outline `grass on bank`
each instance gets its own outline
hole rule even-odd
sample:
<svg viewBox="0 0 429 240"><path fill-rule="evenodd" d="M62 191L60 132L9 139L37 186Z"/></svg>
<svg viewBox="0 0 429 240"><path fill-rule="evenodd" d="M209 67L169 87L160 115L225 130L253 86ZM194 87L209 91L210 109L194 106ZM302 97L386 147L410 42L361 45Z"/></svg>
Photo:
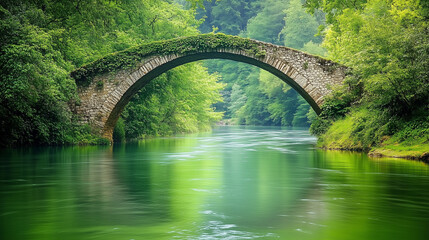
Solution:
<svg viewBox="0 0 429 240"><path fill-rule="evenodd" d="M319 136L318 141L318 147L330 149L338 149L364 151L374 156L383 156L407 158L420 159L427 159L429 156L429 119L422 117L412 119L408 121L380 121L380 115L363 108L353 111L337 121L332 122L325 133Z"/></svg>

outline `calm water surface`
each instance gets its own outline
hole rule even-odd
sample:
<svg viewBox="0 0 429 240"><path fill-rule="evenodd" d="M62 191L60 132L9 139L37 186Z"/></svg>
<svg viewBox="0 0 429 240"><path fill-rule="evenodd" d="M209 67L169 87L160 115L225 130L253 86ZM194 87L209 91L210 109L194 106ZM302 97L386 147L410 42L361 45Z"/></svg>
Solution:
<svg viewBox="0 0 429 240"><path fill-rule="evenodd" d="M0 151L0 239L124 239L313 239L425 239L429 239L429 166L420 162L395 159L370 159L364 154L314 149L316 139L308 134L308 130L291 130L278 128L220 127L212 133L153 139L134 143L112 146L16 149Z"/></svg>

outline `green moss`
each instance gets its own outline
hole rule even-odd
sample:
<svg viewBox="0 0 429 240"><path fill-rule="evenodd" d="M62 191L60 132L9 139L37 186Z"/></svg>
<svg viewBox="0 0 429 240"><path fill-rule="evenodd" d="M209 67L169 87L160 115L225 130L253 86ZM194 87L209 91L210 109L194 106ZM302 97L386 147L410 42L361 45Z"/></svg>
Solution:
<svg viewBox="0 0 429 240"><path fill-rule="evenodd" d="M97 90L98 89L100 90L103 89L104 85L104 82L100 80L96 83Z"/></svg>
<svg viewBox="0 0 429 240"><path fill-rule="evenodd" d="M304 62L303 67L304 70L307 70L308 68L308 62Z"/></svg>
<svg viewBox="0 0 429 240"><path fill-rule="evenodd" d="M243 50L258 57L262 57L266 54L265 50L260 47L260 45L252 40L244 38L222 34L202 34L200 35L154 42L130 48L126 50L108 55L100 59L79 68L72 72L71 75L76 81L77 85L88 85L92 80L97 75L109 72L115 72L124 69L134 68L143 58L154 55L164 55L172 53L177 53L181 54L198 52L203 50L225 48Z"/></svg>

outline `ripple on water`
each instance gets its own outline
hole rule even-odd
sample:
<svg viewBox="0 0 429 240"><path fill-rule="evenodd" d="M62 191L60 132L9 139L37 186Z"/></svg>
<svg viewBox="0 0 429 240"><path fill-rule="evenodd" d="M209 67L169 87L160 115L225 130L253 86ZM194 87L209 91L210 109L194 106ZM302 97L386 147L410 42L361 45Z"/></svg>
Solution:
<svg viewBox="0 0 429 240"><path fill-rule="evenodd" d="M264 239L269 238L278 238L277 234L272 233L260 234L248 231L240 230L238 226L234 224L225 223L221 221L209 221L199 227L199 231L203 233L198 237L196 239L226 239L255 239L260 238Z"/></svg>
<svg viewBox="0 0 429 240"><path fill-rule="evenodd" d="M196 192L200 192L213 193L218 193L221 191L218 189L209 189L211 190L205 189L199 189L193 188L192 190Z"/></svg>
<svg viewBox="0 0 429 240"><path fill-rule="evenodd" d="M285 148L273 147L268 147L268 149L270 149L278 151L285 153L296 153L296 151L290 150Z"/></svg>

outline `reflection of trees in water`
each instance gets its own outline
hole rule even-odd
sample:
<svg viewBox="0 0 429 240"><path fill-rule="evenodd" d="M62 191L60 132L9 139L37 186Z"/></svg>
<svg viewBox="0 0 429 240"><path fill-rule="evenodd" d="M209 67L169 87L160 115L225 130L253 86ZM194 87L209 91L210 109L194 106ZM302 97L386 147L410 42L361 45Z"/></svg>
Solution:
<svg viewBox="0 0 429 240"><path fill-rule="evenodd" d="M287 236L293 239L318 239L314 236L324 236L328 239L343 239L347 236L362 236L366 239L374 239L376 232L383 232L390 237L411 234L401 230L415 228L414 234L419 237L426 232L429 193L425 191L429 185L429 166L415 161L393 159L368 159L365 154L335 151L313 150L311 144L314 140L304 140L308 134L278 129L264 133L261 129L245 127L228 127L211 134L150 140L111 147L58 148L18 151L4 155L11 161L0 166L2 216L0 229L3 235L12 239L38 236L42 239L77 239L81 236L98 236L109 231L121 231L122 237L128 237L130 233L148 236L178 236L186 238L224 235L228 236L279 237Z"/></svg>

